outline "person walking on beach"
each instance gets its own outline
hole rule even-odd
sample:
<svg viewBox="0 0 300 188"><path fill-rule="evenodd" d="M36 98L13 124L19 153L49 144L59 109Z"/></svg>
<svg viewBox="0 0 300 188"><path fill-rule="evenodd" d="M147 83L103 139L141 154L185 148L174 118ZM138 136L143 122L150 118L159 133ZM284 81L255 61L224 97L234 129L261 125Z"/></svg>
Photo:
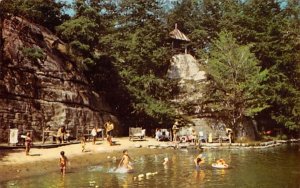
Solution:
<svg viewBox="0 0 300 188"><path fill-rule="evenodd" d="M112 138L110 134L110 133L114 128L114 124L110 121L109 121L104 124L104 125L106 132L107 141L109 142L110 146L112 146Z"/></svg>
<svg viewBox="0 0 300 188"><path fill-rule="evenodd" d="M118 168L123 167L129 170L133 170L133 168L130 164L130 160L131 160L130 156L128 155L128 151L126 150L123 151L123 156L118 166Z"/></svg>
<svg viewBox="0 0 300 188"><path fill-rule="evenodd" d="M179 129L178 126L179 125L178 120L176 120L172 128L173 134L173 141L176 142L177 140L177 133Z"/></svg>
<svg viewBox="0 0 300 188"><path fill-rule="evenodd" d="M29 132L27 132L25 139L25 153L27 157L29 155L29 151L30 151L32 141L31 136Z"/></svg>
<svg viewBox="0 0 300 188"><path fill-rule="evenodd" d="M64 176L66 172L67 164L68 160L66 156L65 157L65 152L63 151L61 151L60 154L61 155L59 160L60 166L61 174Z"/></svg>

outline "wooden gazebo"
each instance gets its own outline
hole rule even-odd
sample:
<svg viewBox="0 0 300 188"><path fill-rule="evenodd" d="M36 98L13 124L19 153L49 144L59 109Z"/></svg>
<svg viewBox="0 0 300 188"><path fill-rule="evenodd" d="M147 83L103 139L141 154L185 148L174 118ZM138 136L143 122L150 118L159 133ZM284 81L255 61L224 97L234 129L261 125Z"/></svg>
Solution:
<svg viewBox="0 0 300 188"><path fill-rule="evenodd" d="M187 53L187 43L191 41L188 37L177 28L177 24L175 24L175 26L174 30L169 33L169 35L172 40L172 48L173 50L177 50L182 48L183 45L185 49L185 53Z"/></svg>

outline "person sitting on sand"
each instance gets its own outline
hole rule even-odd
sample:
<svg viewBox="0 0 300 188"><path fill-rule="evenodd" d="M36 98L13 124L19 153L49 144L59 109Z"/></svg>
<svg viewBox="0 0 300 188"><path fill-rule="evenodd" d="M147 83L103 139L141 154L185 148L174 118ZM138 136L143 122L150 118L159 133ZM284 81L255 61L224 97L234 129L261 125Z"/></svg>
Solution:
<svg viewBox="0 0 300 188"><path fill-rule="evenodd" d="M67 164L68 160L66 156L65 157L65 153L66 152L62 151L60 153L61 157L60 155L60 161L59 159L60 166L61 174L64 176L66 172Z"/></svg>
<svg viewBox="0 0 300 188"><path fill-rule="evenodd" d="M155 138L158 142L159 141L162 135L161 130L158 128L157 127L155 134Z"/></svg>
<svg viewBox="0 0 300 188"><path fill-rule="evenodd" d="M32 142L31 136L29 132L27 132L25 139L25 153L28 157L31 146L31 142Z"/></svg>
<svg viewBox="0 0 300 188"><path fill-rule="evenodd" d="M126 150L123 151L123 156L118 166L118 168L123 167L129 170L133 170L132 166L130 165L130 161L131 159L129 155L128 156L128 151Z"/></svg>
<svg viewBox="0 0 300 188"><path fill-rule="evenodd" d="M203 157L202 154L199 154L194 160L194 162L196 166L196 167L200 167L200 164L204 163Z"/></svg>

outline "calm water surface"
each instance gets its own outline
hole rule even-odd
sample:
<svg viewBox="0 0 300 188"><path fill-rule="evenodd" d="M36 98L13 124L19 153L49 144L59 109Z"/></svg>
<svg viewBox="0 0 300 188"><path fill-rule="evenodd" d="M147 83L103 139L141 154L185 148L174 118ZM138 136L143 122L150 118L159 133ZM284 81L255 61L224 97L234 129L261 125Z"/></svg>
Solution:
<svg viewBox="0 0 300 188"><path fill-rule="evenodd" d="M194 157L199 153L195 150L178 150L166 154L141 156L134 159L134 164L135 172L130 174L112 173L111 171L117 164L113 162L105 163L99 162L99 165L87 167L79 170L71 169L69 173L63 179L58 172L27 179L16 180L3 183L0 187L25 188L55 188L64 187L68 188L85 187L157 187L161 188L165 187L169 188L174 187L178 187L182 188L189 187L203 187L207 188L212 187L219 187L226 188L230 187L253 188L300 188L300 149L299 144L291 145L261 150L246 149L242 150L213 150L204 152L205 163L198 172L195 168L193 162ZM230 165L230 169L213 169L210 164L219 158L223 158ZM137 175L148 172L158 172L158 174L141 180L133 180ZM169 157L169 162L168 166L163 166L162 163L165 157Z"/></svg>

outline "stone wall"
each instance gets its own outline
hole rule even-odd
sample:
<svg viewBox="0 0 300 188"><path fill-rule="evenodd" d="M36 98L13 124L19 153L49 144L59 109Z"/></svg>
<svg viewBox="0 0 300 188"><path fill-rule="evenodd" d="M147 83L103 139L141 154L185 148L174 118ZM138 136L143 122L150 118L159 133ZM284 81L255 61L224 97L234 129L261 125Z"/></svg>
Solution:
<svg viewBox="0 0 300 188"><path fill-rule="evenodd" d="M50 125L54 130L63 125L72 130L72 134L74 135L78 126L96 126L101 127L106 119L118 120L111 113L109 105L105 102L103 94L95 92L84 75L78 70L77 66L68 59L65 53L67 48L63 42L48 30L45 28L18 17L13 17L2 22L2 37L0 67L0 141L7 141L8 129L15 127L22 131L28 129L33 130L35 138L39 139L41 135L43 127ZM43 54L43 58L33 58L24 52L25 47L27 49L41 49Z"/></svg>

